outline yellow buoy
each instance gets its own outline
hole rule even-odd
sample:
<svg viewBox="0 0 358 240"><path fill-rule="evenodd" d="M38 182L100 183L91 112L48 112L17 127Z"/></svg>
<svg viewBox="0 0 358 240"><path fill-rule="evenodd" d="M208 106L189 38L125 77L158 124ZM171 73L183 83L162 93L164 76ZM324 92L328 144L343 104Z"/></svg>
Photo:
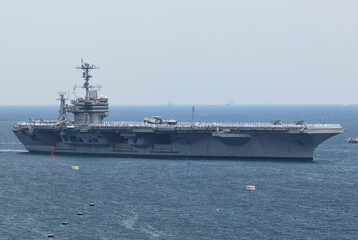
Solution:
<svg viewBox="0 0 358 240"><path fill-rule="evenodd" d="M251 191L255 191L256 190L254 185L248 185L247 187L246 185L246 190Z"/></svg>
<svg viewBox="0 0 358 240"><path fill-rule="evenodd" d="M65 219L62 223L62 225L67 225L68 223Z"/></svg>
<svg viewBox="0 0 358 240"><path fill-rule="evenodd" d="M95 204L96 203L92 202L91 201L90 206L95 206Z"/></svg>
<svg viewBox="0 0 358 240"><path fill-rule="evenodd" d="M77 166L72 166L72 170L79 170L79 167Z"/></svg>
<svg viewBox="0 0 358 240"><path fill-rule="evenodd" d="M77 215L82 215L83 214L80 210L79 212L78 210Z"/></svg>
<svg viewBox="0 0 358 240"><path fill-rule="evenodd" d="M54 237L54 234L53 233L49 233L48 235L49 239L50 237Z"/></svg>

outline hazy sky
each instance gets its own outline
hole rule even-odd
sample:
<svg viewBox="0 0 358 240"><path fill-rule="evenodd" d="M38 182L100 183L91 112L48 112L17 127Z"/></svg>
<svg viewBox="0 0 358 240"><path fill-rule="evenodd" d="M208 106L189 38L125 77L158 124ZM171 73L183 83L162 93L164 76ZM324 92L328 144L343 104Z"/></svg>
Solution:
<svg viewBox="0 0 358 240"><path fill-rule="evenodd" d="M266 1L191 0L165 1L134 0L62 1L0 0L0 62L1 86L0 105L19 104L35 104L40 105L59 104L55 101L58 90L71 90L73 85L83 83L80 70L74 69L82 57L102 68L93 72L93 84L100 84L104 87L101 92L108 97L112 105L130 105L166 104L170 101L176 104L223 104L230 101L240 104L333 104L358 103L358 1Z"/></svg>

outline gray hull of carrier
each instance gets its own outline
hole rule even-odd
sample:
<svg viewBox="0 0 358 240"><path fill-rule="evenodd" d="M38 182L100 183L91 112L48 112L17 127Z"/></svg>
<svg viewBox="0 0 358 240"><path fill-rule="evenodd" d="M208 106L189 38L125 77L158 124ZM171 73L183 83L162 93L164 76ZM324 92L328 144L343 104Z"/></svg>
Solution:
<svg viewBox="0 0 358 240"><path fill-rule="evenodd" d="M114 122L110 123L83 125L63 125L59 127L54 123L20 123L15 126L13 131L29 152L50 152L53 147L55 153L105 154L123 156L174 157L204 157L227 158L285 158L312 159L314 151L318 145L327 139L344 131L339 125L297 125L245 124L204 123L192 125L188 123L179 124L175 126L152 125L139 123Z"/></svg>
<svg viewBox="0 0 358 240"><path fill-rule="evenodd" d="M89 71L97 67L83 62L77 69L82 69L85 82L83 87L86 91L86 97L72 100L72 105L66 105L64 94L60 93L61 102L58 119L51 121L37 121L33 120L16 124L12 130L28 151L33 152L53 153L104 155L143 157L188 158L257 158L312 159L315 150L318 145L327 139L344 131L340 124L307 124L302 121L294 124L284 124L280 122L266 123L200 123L194 122L188 123L166 122L159 124L149 123L148 118L144 123L138 122L104 122L104 118L108 115L108 97L97 97L97 90L90 90L95 87L89 85ZM67 113L73 113L74 121L68 118Z"/></svg>

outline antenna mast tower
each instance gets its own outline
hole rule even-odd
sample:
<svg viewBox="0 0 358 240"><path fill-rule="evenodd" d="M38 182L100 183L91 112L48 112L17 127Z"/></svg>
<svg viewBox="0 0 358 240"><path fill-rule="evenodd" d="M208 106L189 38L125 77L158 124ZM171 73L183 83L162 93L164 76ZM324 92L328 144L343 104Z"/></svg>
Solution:
<svg viewBox="0 0 358 240"><path fill-rule="evenodd" d="M81 62L81 66L77 66L76 69L81 69L83 70L83 74L82 77L83 77L85 81L82 87L86 89L86 93L85 100L88 101L89 101L89 89L94 87L92 86L90 86L89 83L90 78L92 78L92 77L89 73L90 70L94 69L98 69L99 67L96 66L92 64L92 65L88 62L84 62L82 57ZM95 87L100 88L100 86L97 86Z"/></svg>

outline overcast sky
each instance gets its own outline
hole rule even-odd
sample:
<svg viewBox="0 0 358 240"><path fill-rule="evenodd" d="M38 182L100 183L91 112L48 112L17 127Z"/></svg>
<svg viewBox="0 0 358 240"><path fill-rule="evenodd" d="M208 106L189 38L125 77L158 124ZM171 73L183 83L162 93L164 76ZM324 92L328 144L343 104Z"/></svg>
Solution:
<svg viewBox="0 0 358 240"><path fill-rule="evenodd" d="M81 72L73 68L80 63L81 56L102 68L94 71L92 83L103 85L101 93L109 97L110 104L133 105L164 104L171 102L175 104L224 104L229 101L239 104L358 104L358 1L276 1L202 0L158 1L114 0L82 1L74 0L48 1L12 0L0 2L0 65L1 83L0 105L40 105L59 104L55 101L58 90L70 91L75 84L82 85ZM82 96L82 90L78 89L77 94Z"/></svg>

